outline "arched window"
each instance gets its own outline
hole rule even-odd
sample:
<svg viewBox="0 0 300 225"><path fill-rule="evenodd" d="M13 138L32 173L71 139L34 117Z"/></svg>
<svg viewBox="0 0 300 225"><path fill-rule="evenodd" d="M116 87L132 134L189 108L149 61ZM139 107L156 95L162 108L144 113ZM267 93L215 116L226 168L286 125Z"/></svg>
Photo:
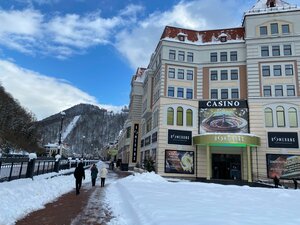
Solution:
<svg viewBox="0 0 300 225"><path fill-rule="evenodd" d="M167 113L167 125L174 125L174 109L171 107L169 107Z"/></svg>
<svg viewBox="0 0 300 225"><path fill-rule="evenodd" d="M183 108L182 107L178 107L177 110L177 125L179 126L183 126Z"/></svg>
<svg viewBox="0 0 300 225"><path fill-rule="evenodd" d="M186 112L186 126L193 126L193 113L191 109L188 109Z"/></svg>
<svg viewBox="0 0 300 225"><path fill-rule="evenodd" d="M282 106L278 106L276 109L277 123L277 127L285 127L285 121L284 108Z"/></svg>
<svg viewBox="0 0 300 225"><path fill-rule="evenodd" d="M288 111L289 121L289 126L292 127L298 127L297 111L295 108L291 107L291 109L290 107Z"/></svg>
<svg viewBox="0 0 300 225"><path fill-rule="evenodd" d="M273 127L273 112L271 108L266 108L264 112L265 118L265 126L268 127Z"/></svg>

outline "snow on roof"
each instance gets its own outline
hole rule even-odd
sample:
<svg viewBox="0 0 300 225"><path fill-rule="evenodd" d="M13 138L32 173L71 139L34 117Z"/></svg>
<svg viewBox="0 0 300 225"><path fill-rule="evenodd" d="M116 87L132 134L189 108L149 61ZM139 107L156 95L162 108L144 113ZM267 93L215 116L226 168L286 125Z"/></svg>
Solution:
<svg viewBox="0 0 300 225"><path fill-rule="evenodd" d="M287 11L296 10L300 9L295 5L292 5L282 0L274 0L274 6L272 7L270 6L270 2L273 0L258 0L254 6L247 12L246 11L245 15L254 14L268 13L272 13L280 11Z"/></svg>

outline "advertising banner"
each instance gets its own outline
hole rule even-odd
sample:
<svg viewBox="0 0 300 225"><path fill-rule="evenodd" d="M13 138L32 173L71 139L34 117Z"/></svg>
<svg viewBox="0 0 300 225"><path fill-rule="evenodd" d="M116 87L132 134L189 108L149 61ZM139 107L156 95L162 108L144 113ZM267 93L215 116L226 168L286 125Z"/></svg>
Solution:
<svg viewBox="0 0 300 225"><path fill-rule="evenodd" d="M300 178L300 155L279 154L268 154L266 155L267 165L267 174L269 178L271 178L275 177L275 175L279 178L285 178L289 179L294 178Z"/></svg>
<svg viewBox="0 0 300 225"><path fill-rule="evenodd" d="M194 174L194 152L192 151L186 151L170 150L166 150L165 153L165 173L171 173L190 174Z"/></svg>
<svg viewBox="0 0 300 225"><path fill-rule="evenodd" d="M185 145L192 145L192 133L191 131L175 130L170 130L172 129L168 130L168 144Z"/></svg>
<svg viewBox="0 0 300 225"><path fill-rule="evenodd" d="M134 131L133 142L132 157L132 162L137 162L137 158L138 144L138 138L139 128L139 124L134 124Z"/></svg>
<svg viewBox="0 0 300 225"><path fill-rule="evenodd" d="M299 148L298 139L298 133L296 132L268 132L268 144L270 148Z"/></svg>
<svg viewBox="0 0 300 225"><path fill-rule="evenodd" d="M247 101L245 100L213 100L209 101L199 101L199 134L210 133L249 133L249 129L248 118L249 115Z"/></svg>

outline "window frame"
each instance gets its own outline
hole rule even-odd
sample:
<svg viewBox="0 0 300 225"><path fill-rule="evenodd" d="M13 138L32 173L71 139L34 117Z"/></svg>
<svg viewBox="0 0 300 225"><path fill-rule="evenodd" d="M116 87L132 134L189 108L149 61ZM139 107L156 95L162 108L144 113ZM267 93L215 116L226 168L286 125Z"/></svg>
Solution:
<svg viewBox="0 0 300 225"><path fill-rule="evenodd" d="M194 60L194 53L192 52L187 52L187 62L193 62Z"/></svg>
<svg viewBox="0 0 300 225"><path fill-rule="evenodd" d="M184 69L178 69L177 72L177 79L184 80Z"/></svg>
<svg viewBox="0 0 300 225"><path fill-rule="evenodd" d="M228 60L228 53L226 52L220 52L220 62L227 62Z"/></svg>
<svg viewBox="0 0 300 225"><path fill-rule="evenodd" d="M172 67L168 68L168 78L175 78L176 71L175 68L170 68ZM172 74L173 74L173 76L169 76Z"/></svg>
<svg viewBox="0 0 300 225"><path fill-rule="evenodd" d="M271 74L271 70L270 65L262 65L262 76L265 77L269 77Z"/></svg>
<svg viewBox="0 0 300 225"><path fill-rule="evenodd" d="M271 35L275 35L279 33L279 30L278 23L271 23L270 25Z"/></svg>
<svg viewBox="0 0 300 225"><path fill-rule="evenodd" d="M177 90L177 98L184 98L184 88L178 87ZM182 96L179 95L182 94Z"/></svg>
<svg viewBox="0 0 300 225"><path fill-rule="evenodd" d="M170 49L169 52L169 60L176 60L176 50Z"/></svg>
<svg viewBox="0 0 300 225"><path fill-rule="evenodd" d="M218 62L218 53L216 52L211 52L210 55L210 62Z"/></svg>
<svg viewBox="0 0 300 225"><path fill-rule="evenodd" d="M215 81L218 80L218 71L216 70L211 70L210 73L210 79L211 81Z"/></svg>
<svg viewBox="0 0 300 225"><path fill-rule="evenodd" d="M175 88L173 87L168 87L168 97L174 97L175 95ZM170 93L173 93L173 95L170 95Z"/></svg>
<svg viewBox="0 0 300 225"><path fill-rule="evenodd" d="M186 71L187 75L186 76L187 80L193 80L194 75L193 77L194 74L194 71L192 70L188 70Z"/></svg>
<svg viewBox="0 0 300 225"><path fill-rule="evenodd" d="M269 57L269 46L261 46L261 57Z"/></svg>

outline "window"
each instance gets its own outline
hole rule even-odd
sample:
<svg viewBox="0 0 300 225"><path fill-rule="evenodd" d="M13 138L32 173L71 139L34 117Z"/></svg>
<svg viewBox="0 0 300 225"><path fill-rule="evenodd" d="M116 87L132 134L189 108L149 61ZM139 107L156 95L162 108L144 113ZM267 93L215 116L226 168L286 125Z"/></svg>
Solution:
<svg viewBox="0 0 300 225"><path fill-rule="evenodd" d="M291 64L287 64L289 65L285 65L285 75L288 76L292 76L293 74L293 65Z"/></svg>
<svg viewBox="0 0 300 225"><path fill-rule="evenodd" d="M237 69L233 69L232 71L231 69L231 80L238 80L238 70Z"/></svg>
<svg viewBox="0 0 300 225"><path fill-rule="evenodd" d="M285 34L289 34L290 32L289 24L282 24L282 33Z"/></svg>
<svg viewBox="0 0 300 225"><path fill-rule="evenodd" d="M187 80L193 80L193 70L187 70Z"/></svg>
<svg viewBox="0 0 300 225"><path fill-rule="evenodd" d="M191 109L188 109L186 112L186 126L193 126L193 113Z"/></svg>
<svg viewBox="0 0 300 225"><path fill-rule="evenodd" d="M131 127L127 127L126 130L126 138L130 138L131 134Z"/></svg>
<svg viewBox="0 0 300 225"><path fill-rule="evenodd" d="M174 109L171 107L169 107L167 113L167 125L174 125Z"/></svg>
<svg viewBox="0 0 300 225"><path fill-rule="evenodd" d="M182 107L178 107L177 110L177 125L179 126L183 126L183 108Z"/></svg>
<svg viewBox="0 0 300 225"><path fill-rule="evenodd" d="M221 70L221 80L228 80L228 71L226 70Z"/></svg>
<svg viewBox="0 0 300 225"><path fill-rule="evenodd" d="M176 52L175 50L169 50L169 59L171 60L175 60Z"/></svg>
<svg viewBox="0 0 300 225"><path fill-rule="evenodd" d="M147 120L146 127L146 133L150 132L152 128L151 129L152 125L151 127L152 123L152 119L150 118L151 119Z"/></svg>
<svg viewBox="0 0 300 225"><path fill-rule="evenodd" d="M174 97L174 87L168 87L168 96L170 97Z"/></svg>
<svg viewBox="0 0 300 225"><path fill-rule="evenodd" d="M276 23L271 23L271 34L278 34L278 24Z"/></svg>
<svg viewBox="0 0 300 225"><path fill-rule="evenodd" d="M267 26L261 26L260 29L260 35L262 36L263 35L267 35Z"/></svg>
<svg viewBox="0 0 300 225"><path fill-rule="evenodd" d="M178 71L177 78L180 79L184 79L184 70L182 69L178 69Z"/></svg>
<svg viewBox="0 0 300 225"><path fill-rule="evenodd" d="M177 88L177 97L182 98L184 97L184 89L182 88Z"/></svg>
<svg viewBox="0 0 300 225"><path fill-rule="evenodd" d="M291 45L284 45L284 53L285 57L287 55L292 55Z"/></svg>
<svg viewBox="0 0 300 225"><path fill-rule="evenodd" d="M271 93L272 95L271 90L271 86L265 86L264 85L263 90L264 97L271 97Z"/></svg>
<svg viewBox="0 0 300 225"><path fill-rule="evenodd" d="M221 89L221 99L228 99L228 90L226 89Z"/></svg>
<svg viewBox="0 0 300 225"><path fill-rule="evenodd" d="M187 61L189 62L193 62L193 53L191 52L187 52Z"/></svg>
<svg viewBox="0 0 300 225"><path fill-rule="evenodd" d="M231 98L234 99L238 99L239 97L239 92L237 88L233 88L235 89L231 89Z"/></svg>
<svg viewBox="0 0 300 225"><path fill-rule="evenodd" d="M275 126L273 124L273 112L271 108L266 108L264 113L265 119L265 126L267 127L271 127Z"/></svg>
<svg viewBox="0 0 300 225"><path fill-rule="evenodd" d="M262 75L265 76L270 76L270 66L264 65L266 66L262 66Z"/></svg>
<svg viewBox="0 0 300 225"><path fill-rule="evenodd" d="M221 62L227 61L227 52L221 52L220 59Z"/></svg>
<svg viewBox="0 0 300 225"><path fill-rule="evenodd" d="M210 61L213 62L217 62L217 54L218 53L214 52L210 54Z"/></svg>
<svg viewBox="0 0 300 225"><path fill-rule="evenodd" d="M212 70L211 72L210 70L211 80L218 80L218 71L214 70Z"/></svg>
<svg viewBox="0 0 300 225"><path fill-rule="evenodd" d="M276 109L277 125L277 127L285 127L285 119L284 112L284 108L280 106L279 105Z"/></svg>
<svg viewBox="0 0 300 225"><path fill-rule="evenodd" d="M282 76L281 65L274 65L273 68L273 75L276 76Z"/></svg>
<svg viewBox="0 0 300 225"><path fill-rule="evenodd" d="M221 43L222 42L226 42L227 40L227 36L223 36L221 37L220 38Z"/></svg>
<svg viewBox="0 0 300 225"><path fill-rule="evenodd" d="M274 46L272 46L272 55L275 56L280 56L280 46L278 45Z"/></svg>
<svg viewBox="0 0 300 225"><path fill-rule="evenodd" d="M178 60L180 61L184 61L185 59L185 52L183 51L179 51L178 54Z"/></svg>
<svg viewBox="0 0 300 225"><path fill-rule="evenodd" d="M291 128L294 127L298 127L297 111L295 108L291 107L291 109L290 107L288 111L289 121L289 125Z"/></svg>
<svg viewBox="0 0 300 225"><path fill-rule="evenodd" d="M261 49L261 56L266 57L264 56L269 56L269 47L267 46L262 46Z"/></svg>
<svg viewBox="0 0 300 225"><path fill-rule="evenodd" d="M231 51L230 54L230 61L237 61L237 51Z"/></svg>
<svg viewBox="0 0 300 225"><path fill-rule="evenodd" d="M275 96L283 96L283 86L281 85L275 85Z"/></svg>
<svg viewBox="0 0 300 225"><path fill-rule="evenodd" d="M287 96L295 96L295 86L293 85L287 85Z"/></svg>
<svg viewBox="0 0 300 225"><path fill-rule="evenodd" d="M188 88L187 90L186 88L186 98L189 99L193 99L193 90Z"/></svg>
<svg viewBox="0 0 300 225"><path fill-rule="evenodd" d="M175 78L175 68L169 68L168 75L169 78Z"/></svg>
<svg viewBox="0 0 300 225"><path fill-rule="evenodd" d="M218 90L216 89L211 89L211 99L218 99Z"/></svg>

